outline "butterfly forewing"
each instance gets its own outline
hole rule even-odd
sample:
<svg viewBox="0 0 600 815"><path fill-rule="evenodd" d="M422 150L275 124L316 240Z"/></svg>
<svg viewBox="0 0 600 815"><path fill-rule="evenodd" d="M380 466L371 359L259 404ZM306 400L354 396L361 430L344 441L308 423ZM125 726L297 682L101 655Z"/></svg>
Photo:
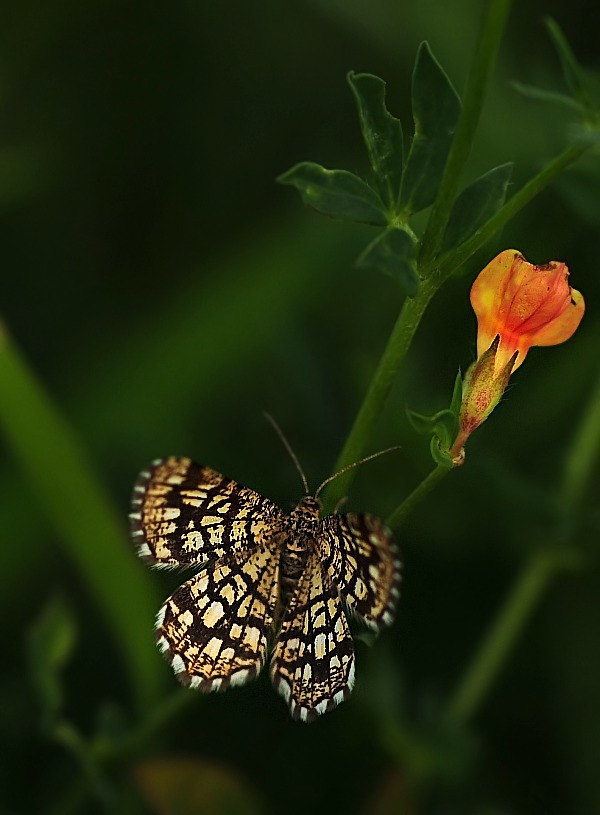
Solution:
<svg viewBox="0 0 600 815"><path fill-rule="evenodd" d="M321 562L317 552L311 553L284 615L271 662L271 675L274 686L287 701L293 718L311 721L319 715L334 708L350 694L354 680L354 646L338 592Z"/></svg>
<svg viewBox="0 0 600 815"><path fill-rule="evenodd" d="M340 593L349 608L369 626L376 629L392 623L399 594L400 566L391 533L380 520L370 515L348 514L344 515L330 515L323 519L318 540L320 555Z"/></svg>
<svg viewBox="0 0 600 815"><path fill-rule="evenodd" d="M176 590L166 602L157 617L157 639L159 646L170 660L180 681L203 690L223 690L230 684L241 684L253 678L263 666L278 598L279 544L273 539L254 549L250 554L238 551L203 570Z"/></svg>
<svg viewBox="0 0 600 815"><path fill-rule="evenodd" d="M279 508L269 500L206 467L196 464L187 458L170 457L158 461L141 474L135 486L132 502L131 525L132 535L140 556L147 562L157 567L172 568L196 566L238 550L249 550L273 535L273 527L285 517Z"/></svg>

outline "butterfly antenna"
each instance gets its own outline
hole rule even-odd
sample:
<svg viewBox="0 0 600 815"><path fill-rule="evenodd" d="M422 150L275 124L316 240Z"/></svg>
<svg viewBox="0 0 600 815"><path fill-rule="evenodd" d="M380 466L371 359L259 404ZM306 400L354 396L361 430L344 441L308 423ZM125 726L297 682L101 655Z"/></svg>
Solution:
<svg viewBox="0 0 600 815"><path fill-rule="evenodd" d="M310 491L308 485L306 477L298 459L291 446L275 419L267 412L263 410L263 416L267 419L274 429L282 442L293 461L301 477L305 493L308 495Z"/></svg>
<svg viewBox="0 0 600 815"><path fill-rule="evenodd" d="M363 458L343 468L333 475L329 477L320 485L315 494L315 497L318 497L323 488L332 481L339 477L339 476L356 467L371 460L388 453L402 448L398 445L380 451Z"/></svg>

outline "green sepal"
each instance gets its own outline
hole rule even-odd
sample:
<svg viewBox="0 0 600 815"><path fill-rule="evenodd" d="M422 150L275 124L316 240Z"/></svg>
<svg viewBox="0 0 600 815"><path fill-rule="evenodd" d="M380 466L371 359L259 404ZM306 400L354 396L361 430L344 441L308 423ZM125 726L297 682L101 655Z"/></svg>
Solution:
<svg viewBox="0 0 600 815"><path fill-rule="evenodd" d="M399 211L406 215L420 211L430 205L434 200L441 181L461 108L460 100L448 77L433 55L428 45L425 41L419 46L412 78L412 106L415 129L403 175L399 205Z"/></svg>
<svg viewBox="0 0 600 815"><path fill-rule="evenodd" d="M323 214L334 218L345 219L378 226L384 226L388 223L385 207L379 195L364 181L350 172L342 170L329 170L315 163L309 162L301 162L277 178L277 182L297 187L303 201Z"/></svg>
<svg viewBox="0 0 600 815"><path fill-rule="evenodd" d="M454 462L448 451L449 451L449 447L443 445L439 437L435 435L431 437L430 446L430 451L433 461L438 465L450 470L454 468Z"/></svg>
<svg viewBox="0 0 600 815"><path fill-rule="evenodd" d="M470 184L459 194L454 203L443 239L442 248L445 251L455 248L467 240L497 212L504 204L509 183L514 165L510 162L494 168L478 178Z"/></svg>
<svg viewBox="0 0 600 815"><path fill-rule="evenodd" d="M416 247L414 237L403 229L393 227L382 232L372 241L368 245L358 258L356 264L359 269L376 269L383 272L399 282L406 294L410 297L414 297L417 293L419 285L419 278L416 271Z"/></svg>
<svg viewBox="0 0 600 815"><path fill-rule="evenodd" d="M28 661L31 680L40 702L44 724L48 727L52 726L63 706L63 693L60 675L74 648L76 637L76 631L73 618L62 598L55 598L46 605L39 617L30 628L28 636Z"/></svg>
<svg viewBox="0 0 600 815"><path fill-rule="evenodd" d="M460 368L455 379L450 407L449 409L456 418L457 423L456 428L456 432L458 432L458 419L462 402L463 392L463 383L462 374Z"/></svg>
<svg viewBox="0 0 600 815"><path fill-rule="evenodd" d="M356 101L361 130L378 190L384 203L392 210L395 206L399 194L403 167L403 136L401 122L389 113L385 104L386 84L380 77L366 73L354 73L352 71L347 74L347 79Z"/></svg>

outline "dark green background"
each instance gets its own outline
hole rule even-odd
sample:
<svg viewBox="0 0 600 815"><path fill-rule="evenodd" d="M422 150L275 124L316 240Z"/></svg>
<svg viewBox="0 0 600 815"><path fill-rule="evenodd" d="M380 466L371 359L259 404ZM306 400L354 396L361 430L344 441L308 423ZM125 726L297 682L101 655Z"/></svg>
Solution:
<svg viewBox="0 0 600 815"><path fill-rule="evenodd" d="M402 302L394 281L354 270L352 263L372 234L369 228L338 224L305 209L292 189L276 186L274 178L297 161L309 160L366 174L367 163L345 74L349 70L374 72L388 81L388 105L410 131L410 71L418 43L425 38L461 93L483 6L476 0L266 0L260 3L8 0L3 5L0 29L0 241L2 260L1 313L7 327L83 442L125 519L133 480L149 460L165 454L189 454L290 508L302 492L297 473L260 411L267 408L281 424L314 486L329 474ZM475 357L476 327L467 296L474 275L500 248L518 248L531 261L565 260L588 309L577 337L561 348L532 351L498 410L469 445L467 462L418 507L399 537L406 570L398 622L371 648L358 644L358 681L353 700L310 727L293 723L265 676L249 688L198 700L138 752L135 760L185 757L218 764L247 786L262 812L453 813L558 815L600 812L598 769L600 750L600 576L598 566L598 473L589 490L579 541L588 554L586 570L560 579L544 600L473 725L475 760L470 774L430 791L411 809L404 796L404 775L387 750L374 714L385 688L405 704L407 718L425 727L454 686L532 543L549 535L547 506L561 475L563 455L598 373L600 353L599 297L600 158L586 159L524 211L440 293L427 313L369 451L399 443L403 449L361 469L347 506L386 516L431 468L427 440L413 435L404 406L431 413L449 404L455 374ZM93 733L100 710L110 702L132 717L131 696L111 636L7 446L0 448L0 535L3 668L0 680L0 813L49 812L79 772L71 756L44 738L26 661L26 633L52 597L65 597L77 622L78 644L64 677L68 716L85 734ZM542 20L548 13L559 21L584 66L598 69L596 9L582 0L515 3L465 180L506 161L516 161L514 184L518 186L566 144L566 113L519 97L509 86L512 79L561 89L559 68ZM114 775L118 798L111 811L164 811L141 803L129 762ZM173 590L173 576L151 574L159 597ZM165 686L173 690L176 683L165 664Z"/></svg>

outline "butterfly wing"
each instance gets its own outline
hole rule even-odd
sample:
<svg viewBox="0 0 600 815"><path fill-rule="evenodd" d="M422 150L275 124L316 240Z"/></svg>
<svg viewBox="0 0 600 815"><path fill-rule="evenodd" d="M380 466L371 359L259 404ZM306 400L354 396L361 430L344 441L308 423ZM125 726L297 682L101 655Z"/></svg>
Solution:
<svg viewBox="0 0 600 815"><path fill-rule="evenodd" d="M317 542L323 562L348 607L370 627L377 630L393 621L399 596L400 564L390 530L377 517L361 514L331 515L323 519Z"/></svg>
<svg viewBox="0 0 600 815"><path fill-rule="evenodd" d="M293 718L312 722L317 716L334 708L350 694L354 680L355 664L353 643L338 591L321 563L317 551L309 555L304 571L299 580L285 612L270 665L271 678L276 689L286 700Z"/></svg>
<svg viewBox="0 0 600 815"><path fill-rule="evenodd" d="M134 488L130 518L132 536L140 557L149 564L167 569L197 566L235 551L248 551L272 535L274 525L280 524L285 516L273 502L206 467L196 464L187 458L171 457L154 462L151 467L141 473Z"/></svg>
<svg viewBox="0 0 600 815"><path fill-rule="evenodd" d="M157 642L182 683L205 691L223 690L230 685L240 685L254 678L263 666L279 593L278 581L280 545L277 539L269 539L249 553L236 551L207 568L182 585L168 598L157 617Z"/></svg>

